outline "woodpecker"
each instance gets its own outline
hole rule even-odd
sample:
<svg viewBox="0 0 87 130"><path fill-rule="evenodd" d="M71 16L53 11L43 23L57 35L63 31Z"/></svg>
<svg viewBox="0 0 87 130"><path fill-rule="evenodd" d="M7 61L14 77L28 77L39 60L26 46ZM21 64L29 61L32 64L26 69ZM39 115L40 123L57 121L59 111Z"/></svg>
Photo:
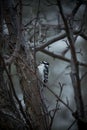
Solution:
<svg viewBox="0 0 87 130"><path fill-rule="evenodd" d="M46 84L48 81L49 68L49 63L45 61L42 61L38 67L38 69L39 75L43 83ZM44 86L45 86L45 85L44 84Z"/></svg>

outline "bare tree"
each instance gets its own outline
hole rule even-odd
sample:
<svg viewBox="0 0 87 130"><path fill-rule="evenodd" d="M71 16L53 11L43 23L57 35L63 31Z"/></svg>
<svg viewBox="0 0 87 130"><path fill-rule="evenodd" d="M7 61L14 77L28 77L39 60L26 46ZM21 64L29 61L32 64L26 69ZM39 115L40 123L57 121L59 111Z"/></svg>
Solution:
<svg viewBox="0 0 87 130"><path fill-rule="evenodd" d="M0 60L0 118L0 129L6 129L6 130L10 129L37 130L51 130L54 120L56 114L59 109L59 103L61 103L69 110L71 114L75 119L68 129L69 130L77 120L78 130L87 129L87 120L86 122L87 117L85 113L85 108L81 88L81 80L79 74L79 66L87 67L87 64L82 62L78 61L75 45L76 40L78 36L80 36L87 40L86 31L86 16L85 12L87 9L87 2L78 0L74 2L74 7L71 12L67 16L64 12L64 5L63 0L56 0L53 2L46 0L43 6L55 6L58 10L58 25L52 25L48 23L43 24L42 19L46 20L45 16L44 19L40 13L42 1L38 0L36 5L34 8L32 2L24 4L22 0L17 1L11 0L1 0L0 3ZM47 107L45 103L42 95L41 88L44 84L40 77L38 76L37 69L37 64L36 53L40 51L54 58L70 63L71 69L70 77L71 77L74 92L76 109L75 113L69 105L67 99L67 103L64 102L61 97L63 90L64 83L59 83L60 91L57 95L47 84L45 87L56 99L56 104L54 109L50 110ZM61 55L59 55L54 52L49 51L49 46L57 41L58 41L64 38L68 38L66 43L68 47L63 51ZM22 90L23 100L24 104L22 104L15 89L15 85L12 78L12 68L14 64L19 84L19 86ZM31 16L28 23L23 23L23 6L30 6L32 18ZM84 4L83 11L82 20L80 20L76 23L75 19L79 9ZM54 37L49 40L46 38L49 38L49 32L51 28L55 32L56 29L59 30L56 37ZM71 55L71 59L66 58L65 55L70 49ZM85 31L83 31L84 29L85 27ZM45 48L48 47L48 49Z"/></svg>

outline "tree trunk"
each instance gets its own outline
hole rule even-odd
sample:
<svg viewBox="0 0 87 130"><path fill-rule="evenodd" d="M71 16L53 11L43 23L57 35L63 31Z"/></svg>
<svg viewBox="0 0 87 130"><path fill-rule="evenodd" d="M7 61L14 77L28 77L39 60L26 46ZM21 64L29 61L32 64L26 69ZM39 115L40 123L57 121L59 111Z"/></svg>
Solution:
<svg viewBox="0 0 87 130"><path fill-rule="evenodd" d="M17 67L19 72L18 73L20 78L20 82L22 87L24 99L26 107L26 111L29 116L31 120L32 126L33 124L33 129L40 130L47 130L47 126L48 128L47 124L46 126L48 118L45 114L43 108L44 110L43 105L43 103L42 102L39 88L38 83L37 77L34 70L28 65L25 59L21 59L24 61L20 61L20 58L17 62Z"/></svg>
<svg viewBox="0 0 87 130"><path fill-rule="evenodd" d="M82 97L81 88L80 80L79 75L79 67L76 54L74 41L75 43L73 31L73 26L72 28L73 24L72 25L73 21L73 17L72 20L69 21L65 18L61 2L60 0L57 0L57 2L60 12L61 15L64 23L67 35L67 38L69 42L71 53L71 76L72 84L74 91L75 101L76 105L76 109L77 109L74 117L76 118L78 127L78 130L82 130L82 129L86 130L87 128L87 122L85 116L84 106Z"/></svg>

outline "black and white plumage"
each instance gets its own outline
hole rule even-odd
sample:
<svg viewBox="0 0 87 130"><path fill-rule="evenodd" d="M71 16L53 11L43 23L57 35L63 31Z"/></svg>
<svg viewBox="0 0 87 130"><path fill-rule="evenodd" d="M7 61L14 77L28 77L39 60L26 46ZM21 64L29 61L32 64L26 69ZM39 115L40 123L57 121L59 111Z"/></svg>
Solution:
<svg viewBox="0 0 87 130"><path fill-rule="evenodd" d="M38 67L39 75L43 83L46 84L48 81L49 68L49 63L45 61L42 61Z"/></svg>

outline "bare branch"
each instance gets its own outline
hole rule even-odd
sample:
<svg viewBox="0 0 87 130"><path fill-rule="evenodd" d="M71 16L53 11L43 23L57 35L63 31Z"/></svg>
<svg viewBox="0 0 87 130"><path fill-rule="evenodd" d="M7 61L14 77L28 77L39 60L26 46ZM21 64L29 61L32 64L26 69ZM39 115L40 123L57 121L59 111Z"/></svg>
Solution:
<svg viewBox="0 0 87 130"><path fill-rule="evenodd" d="M73 31L71 21L67 21L64 15L63 9L61 5L61 1L59 0L57 0L57 2L61 16L62 18L66 29L67 37L69 41L71 52L71 77L74 90L75 96L76 105L78 113L78 116L84 118L85 116L84 111L84 107L81 93L81 89L80 86L81 88L80 84L79 73L78 63L75 50L74 43Z"/></svg>
<svg viewBox="0 0 87 130"><path fill-rule="evenodd" d="M8 70L7 69L4 61L2 57L3 64L8 77L11 84L12 90L15 98L19 106L21 112L23 116L26 121L27 125L29 124L29 126L31 129L32 130L32 127L30 121L27 117L24 111L20 101L17 96L15 91L13 83L10 75L9 74ZM0 55L0 57L1 57L1 56Z"/></svg>
<svg viewBox="0 0 87 130"><path fill-rule="evenodd" d="M85 72L80 79L81 82L86 76L87 74L87 72Z"/></svg>
<svg viewBox="0 0 87 130"><path fill-rule="evenodd" d="M74 120L70 126L69 126L67 130L70 130L76 122L76 120Z"/></svg>
<svg viewBox="0 0 87 130"><path fill-rule="evenodd" d="M55 59L56 58L64 61L70 63L71 61L71 60L63 56L56 54L45 49L43 49L42 52L54 58ZM78 65L82 66L87 67L87 64L82 62L77 61Z"/></svg>
<svg viewBox="0 0 87 130"><path fill-rule="evenodd" d="M51 44L64 38L67 36L66 33L62 33L60 34L57 36L56 36L50 40L49 40L44 44L40 46L36 47L36 51L40 51ZM77 31L72 32L75 34L73 35L79 34L81 32Z"/></svg>

